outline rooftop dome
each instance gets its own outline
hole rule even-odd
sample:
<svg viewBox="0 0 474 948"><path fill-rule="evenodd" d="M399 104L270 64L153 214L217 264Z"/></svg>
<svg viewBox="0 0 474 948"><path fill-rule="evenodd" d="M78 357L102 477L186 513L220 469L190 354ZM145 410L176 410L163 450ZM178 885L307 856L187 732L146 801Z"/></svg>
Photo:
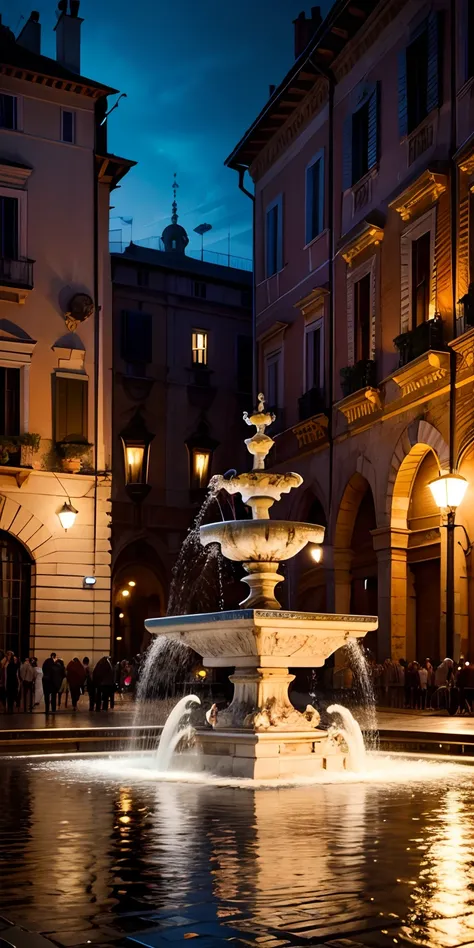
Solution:
<svg viewBox="0 0 474 948"><path fill-rule="evenodd" d="M176 196L176 192L179 185L176 180L176 173L175 173L172 187L174 197L172 207L171 223L164 230L162 234L162 240L166 251L172 252L185 253L185 249L189 242L189 239L185 228L178 224L178 216Z"/></svg>

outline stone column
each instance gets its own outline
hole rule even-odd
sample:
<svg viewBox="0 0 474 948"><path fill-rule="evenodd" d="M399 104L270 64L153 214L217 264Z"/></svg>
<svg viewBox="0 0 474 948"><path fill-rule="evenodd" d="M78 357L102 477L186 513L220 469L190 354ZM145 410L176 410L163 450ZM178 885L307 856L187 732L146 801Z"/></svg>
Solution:
<svg viewBox="0 0 474 948"><path fill-rule="evenodd" d="M327 611L337 614L350 614L351 596L351 570L353 555L353 550L331 547L324 547L324 563L327 581ZM346 664L347 656L345 649L338 649L334 656L334 673L336 677L340 670Z"/></svg>
<svg viewBox="0 0 474 948"><path fill-rule="evenodd" d="M372 531L373 543L378 562L378 596L379 628L378 637L379 653L378 658L383 661L387 656L396 659L406 656L407 601L407 553L409 530L398 528L379 528Z"/></svg>

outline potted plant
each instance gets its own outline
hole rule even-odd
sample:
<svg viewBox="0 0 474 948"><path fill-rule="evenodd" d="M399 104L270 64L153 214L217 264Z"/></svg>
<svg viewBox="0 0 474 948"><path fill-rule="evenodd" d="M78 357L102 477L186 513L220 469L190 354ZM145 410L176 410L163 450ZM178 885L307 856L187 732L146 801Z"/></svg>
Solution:
<svg viewBox="0 0 474 948"><path fill-rule="evenodd" d="M13 437L4 435L5 436L0 436L0 465L8 465L10 458L10 454L15 453L18 449Z"/></svg>
<svg viewBox="0 0 474 948"><path fill-rule="evenodd" d="M22 467L34 467L34 463L33 456L39 451L41 439L40 434L25 432L18 439L20 447L21 455L20 463Z"/></svg>
<svg viewBox="0 0 474 948"><path fill-rule="evenodd" d="M64 472L73 473L77 473L80 471L82 460L89 450L91 446L88 442L84 441L80 442L68 441L63 441L58 444L58 451L61 461L62 468Z"/></svg>

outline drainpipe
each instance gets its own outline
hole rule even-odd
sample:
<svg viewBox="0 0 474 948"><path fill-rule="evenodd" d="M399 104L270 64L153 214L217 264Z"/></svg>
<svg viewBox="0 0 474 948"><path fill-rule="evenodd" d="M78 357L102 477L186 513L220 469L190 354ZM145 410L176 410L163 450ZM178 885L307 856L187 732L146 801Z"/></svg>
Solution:
<svg viewBox="0 0 474 948"><path fill-rule="evenodd" d="M94 369L94 447L93 455L94 461L93 536L93 575L96 575L97 522L98 516L98 447L99 425L99 362L100 334L99 277L99 204L98 179L96 163L97 147L97 135L98 117L96 108L94 127L94 149L92 158L93 164L93 234L94 280L93 290L94 302L94 329L93 333ZM93 649L95 646L95 628L96 620L94 608L93 617Z"/></svg>
<svg viewBox="0 0 474 948"><path fill-rule="evenodd" d="M256 202L255 195L245 187L244 182L245 175L248 169L245 165L239 165L234 169L238 171L239 181L238 187L252 202L252 246L253 268L252 293L252 384L253 406L257 408L258 382L258 362L256 322L256 215Z"/></svg>

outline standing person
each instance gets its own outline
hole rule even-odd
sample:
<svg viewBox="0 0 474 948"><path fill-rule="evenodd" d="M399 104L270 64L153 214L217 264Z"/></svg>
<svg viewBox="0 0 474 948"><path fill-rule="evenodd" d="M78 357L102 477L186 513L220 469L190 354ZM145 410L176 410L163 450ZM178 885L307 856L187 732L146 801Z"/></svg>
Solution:
<svg viewBox="0 0 474 948"><path fill-rule="evenodd" d="M418 706L421 710L425 710L426 706L428 689L428 684L429 674L425 664L424 666L420 666L418 670L419 684L418 700L417 702Z"/></svg>
<svg viewBox="0 0 474 948"><path fill-rule="evenodd" d="M6 667L6 689L7 711L10 715L14 712L14 708L17 701L20 687L19 673L19 664L17 658L13 653L11 656Z"/></svg>
<svg viewBox="0 0 474 948"><path fill-rule="evenodd" d="M5 712L7 708L6 674L6 669L12 653L11 651L7 651L0 661L0 702L3 707L3 711Z"/></svg>
<svg viewBox="0 0 474 948"><path fill-rule="evenodd" d="M39 707L43 698L43 674L42 669L39 665L37 657L33 657L31 661L32 665L35 669L36 674L34 692L34 707Z"/></svg>
<svg viewBox="0 0 474 948"><path fill-rule="evenodd" d="M89 710L90 712L94 711L95 703L95 690L93 682L93 675L89 657L83 657L83 665L85 673L85 678L83 687L84 693L88 693L89 703Z"/></svg>
<svg viewBox="0 0 474 948"><path fill-rule="evenodd" d="M66 669L63 659L57 658L56 666L58 670L57 673L59 682L58 691L58 707L60 710L61 706L62 696L65 695L65 707L67 708L69 690L66 675Z"/></svg>
<svg viewBox="0 0 474 948"><path fill-rule="evenodd" d="M96 696L95 700L96 706L96 711L104 710L108 710L109 700L111 709L114 709L114 701L115 679L114 670L110 656L103 656L97 663L94 669L93 676L93 681L96 692Z"/></svg>
<svg viewBox="0 0 474 948"><path fill-rule="evenodd" d="M29 658L26 658L19 668L19 676L21 683L21 687L23 695L23 709L26 713L28 703L30 714L33 710L33 700L36 677L36 670Z"/></svg>
<svg viewBox="0 0 474 948"><path fill-rule="evenodd" d="M409 664L405 671L405 706L412 709L417 707L417 702L419 687L418 662L414 661L409 663Z"/></svg>
<svg viewBox="0 0 474 948"><path fill-rule="evenodd" d="M70 691L73 711L77 711L77 705L81 692L82 687L85 681L86 673L83 665L76 656L73 660L68 663L66 673L67 681Z"/></svg>
<svg viewBox="0 0 474 948"><path fill-rule="evenodd" d="M42 666L43 682L43 690L45 702L45 711L48 715L51 706L52 713L56 713L56 705L58 690L59 690L58 679L60 676L60 668L58 676L58 669L56 665L56 653L52 652L49 659L46 659Z"/></svg>

